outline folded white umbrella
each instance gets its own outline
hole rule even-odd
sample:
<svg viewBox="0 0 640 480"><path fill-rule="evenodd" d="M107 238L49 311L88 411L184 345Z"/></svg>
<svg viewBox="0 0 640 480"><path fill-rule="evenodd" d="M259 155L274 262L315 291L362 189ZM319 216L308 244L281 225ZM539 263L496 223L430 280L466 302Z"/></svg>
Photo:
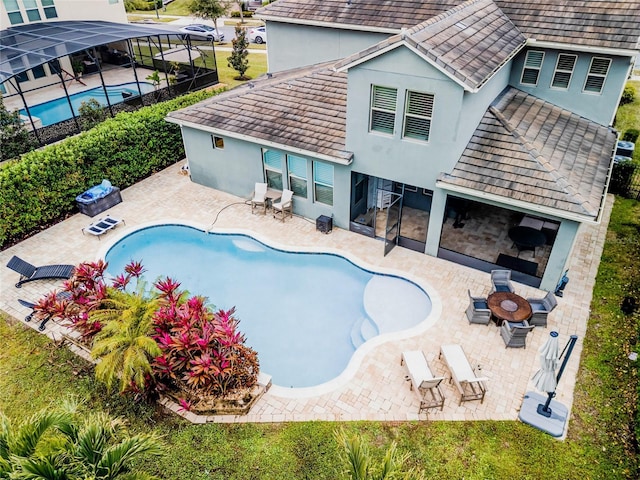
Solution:
<svg viewBox="0 0 640 480"><path fill-rule="evenodd" d="M555 391L557 385L556 376L556 371L559 359L559 351L558 332L552 331L547 341L539 350L541 368L536 372L532 378L535 388L540 391L551 393Z"/></svg>

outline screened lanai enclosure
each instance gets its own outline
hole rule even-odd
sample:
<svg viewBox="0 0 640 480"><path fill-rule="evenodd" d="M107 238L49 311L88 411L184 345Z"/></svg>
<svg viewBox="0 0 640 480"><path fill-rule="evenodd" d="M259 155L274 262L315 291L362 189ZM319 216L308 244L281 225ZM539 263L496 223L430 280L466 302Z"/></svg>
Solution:
<svg viewBox="0 0 640 480"><path fill-rule="evenodd" d="M108 115L112 116L121 111L131 110L218 83L217 65L213 41L195 41L168 27L93 21L63 21L19 25L0 31L0 91L6 108L11 111L18 110L22 120L42 146L80 131L82 127L80 109L84 102L95 99Z"/></svg>

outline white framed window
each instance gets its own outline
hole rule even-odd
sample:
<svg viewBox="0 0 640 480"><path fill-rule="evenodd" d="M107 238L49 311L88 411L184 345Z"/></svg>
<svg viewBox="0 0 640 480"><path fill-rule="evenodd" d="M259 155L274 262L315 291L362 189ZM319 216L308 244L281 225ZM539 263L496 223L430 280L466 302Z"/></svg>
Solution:
<svg viewBox="0 0 640 480"><path fill-rule="evenodd" d="M405 109L403 131L403 137L428 142L430 133L434 102L434 95L420 92L408 91L406 93Z"/></svg>
<svg viewBox="0 0 640 480"><path fill-rule="evenodd" d="M395 131L395 122L397 95L397 89L395 88L372 85L371 94L370 131L373 131L393 135Z"/></svg>
<svg viewBox="0 0 640 480"><path fill-rule="evenodd" d="M563 89L568 89L576 63L577 55L563 54L559 54L556 64L551 86L554 88Z"/></svg>
<svg viewBox="0 0 640 480"><path fill-rule="evenodd" d="M315 161L313 163L314 193L315 201L321 203L332 206L333 204L333 165L321 162Z"/></svg>
<svg viewBox="0 0 640 480"><path fill-rule="evenodd" d="M24 22L17 0L3 0L3 3L8 15L11 25L20 24Z"/></svg>
<svg viewBox="0 0 640 480"><path fill-rule="evenodd" d="M42 4L45 16L47 19L56 18L58 17L56 9L54 4L54 0L41 0L41 4Z"/></svg>
<svg viewBox="0 0 640 480"><path fill-rule="evenodd" d="M583 92L597 94L601 94L611 63L611 59L600 57L593 57L590 65L588 74L583 88Z"/></svg>
<svg viewBox="0 0 640 480"><path fill-rule="evenodd" d="M40 13L38 9L38 5L36 0L23 0L24 5L27 15L29 22L40 21L41 19Z"/></svg>
<svg viewBox="0 0 640 480"><path fill-rule="evenodd" d="M290 191L291 189L297 197L308 198L307 187L307 160L304 158L291 155L287 155L287 167Z"/></svg>
<svg viewBox="0 0 640 480"><path fill-rule="evenodd" d="M220 149L220 150L224 149L224 138L212 135L211 134L212 145L214 149Z"/></svg>
<svg viewBox="0 0 640 480"><path fill-rule="evenodd" d="M526 85L536 86L538 82L540 72L545 55L543 51L533 50L529 50L526 56L520 83Z"/></svg>
<svg viewBox="0 0 640 480"><path fill-rule="evenodd" d="M282 165L282 155L279 151L264 149L263 152L263 163L265 179L268 187L278 190L283 190Z"/></svg>

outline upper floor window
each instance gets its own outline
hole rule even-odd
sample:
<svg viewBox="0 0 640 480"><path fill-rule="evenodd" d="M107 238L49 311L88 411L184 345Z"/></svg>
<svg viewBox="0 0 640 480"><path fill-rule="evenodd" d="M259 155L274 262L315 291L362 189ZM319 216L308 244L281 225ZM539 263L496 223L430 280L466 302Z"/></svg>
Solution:
<svg viewBox="0 0 640 480"><path fill-rule="evenodd" d="M405 115L404 120L403 137L427 141L429 140L430 131L434 100L434 95L419 92L407 91L406 96Z"/></svg>
<svg viewBox="0 0 640 480"><path fill-rule="evenodd" d="M224 140L222 137L214 136L216 135L211 135L212 145L214 149L224 149Z"/></svg>
<svg viewBox="0 0 640 480"><path fill-rule="evenodd" d="M599 57L594 57L592 60L583 90L584 92L593 93L601 93L603 88L606 77L611 63L611 59Z"/></svg>
<svg viewBox="0 0 640 480"><path fill-rule="evenodd" d="M314 161L313 164L314 190L315 201L333 206L333 165L316 161Z"/></svg>
<svg viewBox="0 0 640 480"><path fill-rule="evenodd" d="M40 21L41 19L40 13L38 10L38 6L36 0L23 0L24 5L27 15L29 22Z"/></svg>
<svg viewBox="0 0 640 480"><path fill-rule="evenodd" d="M563 54L559 54L552 82L552 88L568 89L576 62L577 56L575 55Z"/></svg>
<svg viewBox="0 0 640 480"><path fill-rule="evenodd" d="M56 18L58 17L56 9L54 5L54 0L41 0L41 1L44 11L45 16L47 19Z"/></svg>
<svg viewBox="0 0 640 480"><path fill-rule="evenodd" d="M303 198L307 198L307 160L304 158L291 155L287 156L289 183L289 188L293 191L295 195Z"/></svg>
<svg viewBox="0 0 640 480"><path fill-rule="evenodd" d="M281 153L274 150L263 150L263 162L266 182L269 187L278 190L283 190L282 167Z"/></svg>
<svg viewBox="0 0 640 480"><path fill-rule="evenodd" d="M371 102L370 131L374 131L392 135L394 134L394 130L396 106L397 89L388 87L377 86L373 85L371 93Z"/></svg>
<svg viewBox="0 0 640 480"><path fill-rule="evenodd" d="M520 83L523 84L536 86L538 81L539 76L544 57L544 51L529 50L526 56L524 66Z"/></svg>
<svg viewBox="0 0 640 480"><path fill-rule="evenodd" d="M17 0L3 0L3 3L7 12L10 22L13 25L20 24L24 22L22 15L19 8Z"/></svg>

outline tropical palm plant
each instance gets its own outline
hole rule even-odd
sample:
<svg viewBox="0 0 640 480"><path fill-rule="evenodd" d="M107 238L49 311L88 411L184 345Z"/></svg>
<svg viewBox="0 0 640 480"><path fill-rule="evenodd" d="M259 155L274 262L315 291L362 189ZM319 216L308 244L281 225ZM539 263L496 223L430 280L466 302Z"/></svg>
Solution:
<svg viewBox="0 0 640 480"><path fill-rule="evenodd" d="M52 480L99 480L150 479L154 477L133 468L133 462L143 454L157 456L162 454L162 444L156 436L145 434L130 436L126 435L125 424L120 420L113 420L102 414L91 416L78 423L75 404L67 403L62 407L52 411L45 410L36 414L19 426L14 427L6 416L0 412L0 478Z"/></svg>
<svg viewBox="0 0 640 480"><path fill-rule="evenodd" d="M346 466L342 473L351 480L389 480L393 479L402 480L420 480L424 479L423 474L413 469L404 469L404 466L409 457L408 453L400 454L394 441L386 451L382 463L379 467L374 466L368 447L363 441L360 435L356 434L348 436L342 428L335 432L335 436L338 443L343 449L341 456L342 461Z"/></svg>
<svg viewBox="0 0 640 480"><path fill-rule="evenodd" d="M103 325L102 330L96 335L91 352L92 358L100 360L95 371L97 379L105 384L110 391L118 382L121 393L133 388L143 390L152 373L151 360L162 353L156 342L151 336L153 329L153 316L159 306L158 299L144 294L144 286L133 293L112 288L108 289L107 297L101 302L101 308L90 313L90 318Z"/></svg>

